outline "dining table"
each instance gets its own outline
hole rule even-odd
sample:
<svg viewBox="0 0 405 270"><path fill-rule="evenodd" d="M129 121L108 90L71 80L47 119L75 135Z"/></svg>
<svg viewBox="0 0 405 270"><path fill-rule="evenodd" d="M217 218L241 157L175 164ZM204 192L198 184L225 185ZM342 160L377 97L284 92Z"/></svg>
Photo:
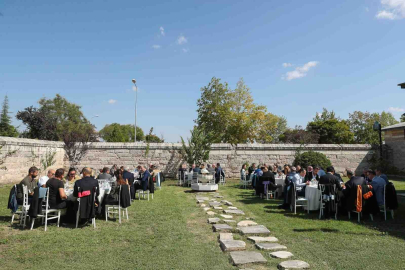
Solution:
<svg viewBox="0 0 405 270"><path fill-rule="evenodd" d="M318 185L310 184L312 185L307 185L305 191L305 197L308 201L309 209L311 211L319 210L320 206L320 192L318 188Z"/></svg>

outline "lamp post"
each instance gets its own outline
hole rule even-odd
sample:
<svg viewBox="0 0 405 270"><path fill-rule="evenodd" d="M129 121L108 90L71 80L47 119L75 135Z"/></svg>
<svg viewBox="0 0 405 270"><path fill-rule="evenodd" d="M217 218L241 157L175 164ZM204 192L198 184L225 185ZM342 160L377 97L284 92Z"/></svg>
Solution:
<svg viewBox="0 0 405 270"><path fill-rule="evenodd" d="M378 131L379 133L380 151L380 159L382 159L382 139L381 124L377 121L376 120L373 126L373 129L374 131Z"/></svg>
<svg viewBox="0 0 405 270"><path fill-rule="evenodd" d="M137 129L137 89L136 80L134 79L132 79L132 83L134 84L136 94L135 101L135 135L134 142L136 143L137 132L136 127Z"/></svg>

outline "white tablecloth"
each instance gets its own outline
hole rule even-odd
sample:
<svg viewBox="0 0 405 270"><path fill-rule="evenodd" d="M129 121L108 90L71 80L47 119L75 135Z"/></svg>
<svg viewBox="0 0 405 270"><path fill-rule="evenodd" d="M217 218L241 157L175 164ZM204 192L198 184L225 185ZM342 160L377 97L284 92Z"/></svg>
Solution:
<svg viewBox="0 0 405 270"><path fill-rule="evenodd" d="M320 196L320 192L317 185L307 185L305 191L305 197L308 201L309 205L309 209L310 211L315 210L319 210L320 206L320 200L319 202Z"/></svg>

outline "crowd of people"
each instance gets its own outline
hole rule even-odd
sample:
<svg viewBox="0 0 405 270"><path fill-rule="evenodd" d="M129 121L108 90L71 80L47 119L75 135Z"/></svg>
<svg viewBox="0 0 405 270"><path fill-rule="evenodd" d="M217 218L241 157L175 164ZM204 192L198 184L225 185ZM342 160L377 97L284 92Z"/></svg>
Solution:
<svg viewBox="0 0 405 270"><path fill-rule="evenodd" d="M192 164L188 169L186 164L185 163L180 166L178 171L180 179L185 179L185 174L188 173L194 173L204 175L213 175L216 184L220 182L221 177L225 177L225 173L220 164L221 163L211 164L202 164L199 166L195 165L197 164Z"/></svg>
<svg viewBox="0 0 405 270"><path fill-rule="evenodd" d="M37 180L39 169L35 167L30 168L26 177L10 191L9 208L16 210L19 205L23 205L23 199L24 195L23 186L27 187L28 195L28 205L35 199L36 189L38 195L41 188L49 188L48 200L50 209L67 209L65 219L66 222L72 222L75 216L74 214L77 209L77 205L75 209L75 201L86 193L95 195L95 213L104 214L104 205L118 205L120 186L127 186L129 191L130 200L134 200L136 191L139 189L145 191L149 189L154 193L154 186L153 182L157 174L161 174L161 181L164 181L164 175L158 168L158 166L151 164L148 169L142 165L137 166L135 170L131 171L129 167L113 165L111 168L105 167L99 170L88 167L83 168L79 173L75 168L71 168L66 172L64 168L54 169L49 169L46 175L41 177ZM104 196L102 201L99 201L100 189L99 181L107 181L111 188L108 194ZM12 198L16 198L13 203Z"/></svg>
<svg viewBox="0 0 405 270"><path fill-rule="evenodd" d="M383 172L381 168L377 168L374 170L365 168L360 176L356 176L353 170L347 169L346 174L349 179L346 183L342 179L341 175L336 172L333 166L326 167L326 171L319 166L309 166L305 169L299 165L293 166L285 164L283 168L277 164L269 166L265 164L258 166L254 163L247 169L245 163L240 170L242 180L251 179L257 179L257 181L252 181L252 184L256 190L256 194L264 194L264 188L261 184L264 180L270 182L267 186L269 191L282 190L283 202L278 208L289 209L293 194L291 194L292 186L295 185L297 197L305 197L305 190L308 185L317 185L319 190L320 185L325 185L325 189L324 193L338 203L339 213L355 210L358 186L362 188L362 194L370 194L362 199L366 202L364 210L368 213L375 214L380 213L379 208L383 206L385 202L384 197L384 188L387 187L386 193L395 194L395 189L391 183L389 183L388 178ZM324 214L326 218L330 217L332 212L336 210L328 198L322 203L325 203L325 209ZM284 178L284 184L276 184L275 178ZM388 203L395 207L397 202L393 201ZM397 196L389 196L392 198Z"/></svg>

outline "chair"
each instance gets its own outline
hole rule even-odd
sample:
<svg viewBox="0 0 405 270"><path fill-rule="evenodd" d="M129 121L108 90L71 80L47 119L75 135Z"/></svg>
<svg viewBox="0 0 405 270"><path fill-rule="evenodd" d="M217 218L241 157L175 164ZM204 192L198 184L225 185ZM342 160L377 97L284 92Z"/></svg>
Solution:
<svg viewBox="0 0 405 270"><path fill-rule="evenodd" d="M220 178L219 184L225 185L226 184L225 173L226 172L222 171L223 172L223 176L221 173Z"/></svg>
<svg viewBox="0 0 405 270"><path fill-rule="evenodd" d="M309 200L305 198L301 197L298 197L296 191L296 185L297 184L293 183L292 188L292 193L290 208L292 212L294 208L294 214L296 214L296 207L307 207L307 213L309 213ZM296 203L301 203L304 202L306 203L306 205L302 204L298 204Z"/></svg>
<svg viewBox="0 0 405 270"><path fill-rule="evenodd" d="M49 206L49 188L45 188L47 189L45 197L43 201L43 203L42 207L46 206L44 207L46 208L42 208L42 214L38 214L37 217L37 218L40 217L42 218L42 223L45 223L45 227L44 230L47 231L47 224L49 220L57 219L57 227L59 227L60 221L61 209L50 209ZM31 229L32 231L36 218L33 218L32 218L30 231ZM44 202L45 200L45 204L44 206ZM55 213L57 214L52 214Z"/></svg>
<svg viewBox="0 0 405 270"><path fill-rule="evenodd" d="M179 183L178 181L179 186L181 186L185 184L185 175L184 171L179 171L178 177Z"/></svg>
<svg viewBox="0 0 405 270"><path fill-rule="evenodd" d="M121 209L122 209L121 204L121 197L122 187L120 184L119 194L119 198L118 205L105 205L105 215L106 221L108 220L108 216L111 214L113 214L113 219L116 213L117 214L119 215L119 222L121 225L121 214L122 212L123 216L125 212L125 214L128 221L129 220L128 213L128 207L126 207L121 213ZM129 194L129 199L130 197L130 188L128 188Z"/></svg>
<svg viewBox="0 0 405 270"><path fill-rule="evenodd" d="M13 224L15 215L19 215L19 223L20 227L22 224L24 229L26 225L26 220L28 211L30 207L30 206L28 203L28 190L27 186L23 185L22 184L23 192L23 205L20 206L19 204L18 208L19 210L12 214L11 224ZM16 196L17 194L17 185L14 185L15 191Z"/></svg>
<svg viewBox="0 0 405 270"><path fill-rule="evenodd" d="M81 198L77 198L78 205L78 209L76 215L76 228L78 228L78 224L80 217L80 204ZM93 193L93 198L92 200L95 205L96 202L96 197L97 191L97 187L95 187ZM94 218L93 216L92 220L92 224L95 229L96 227L95 216ZM80 187L78 187L78 191L80 194Z"/></svg>
<svg viewBox="0 0 405 270"><path fill-rule="evenodd" d="M266 198L266 200L269 200L271 198L276 198L277 196L277 190L279 189L273 190L269 190L268 187L270 185L270 181L265 181L261 183L264 185L264 191Z"/></svg>
<svg viewBox="0 0 405 270"><path fill-rule="evenodd" d="M152 194L152 198L153 200L154 193L151 193L150 190L150 186L148 189L144 191L141 189L136 190L135 198L136 200L136 194L138 194L139 201L141 198L141 194L143 198L144 200L147 193L148 199L149 202L149 195ZM153 185L153 181L150 181L150 179L148 179L148 184L150 184L152 182Z"/></svg>
<svg viewBox="0 0 405 270"><path fill-rule="evenodd" d="M380 212L383 212L384 213L384 217L386 221L387 219L387 214L386 199L385 200L386 194L386 186L388 185L384 185L384 204L382 206L378 206L380 207ZM392 209L390 210L392 219L394 219L394 210Z"/></svg>
<svg viewBox="0 0 405 270"><path fill-rule="evenodd" d="M359 213L357 210L351 210L353 211L348 211L348 217L350 221L351 217L351 212L359 214L358 215L358 223L360 223L360 218L362 214L361 210ZM374 215L370 214L370 218L373 222L373 216ZM352 192L356 192L357 194L358 185L357 188Z"/></svg>

